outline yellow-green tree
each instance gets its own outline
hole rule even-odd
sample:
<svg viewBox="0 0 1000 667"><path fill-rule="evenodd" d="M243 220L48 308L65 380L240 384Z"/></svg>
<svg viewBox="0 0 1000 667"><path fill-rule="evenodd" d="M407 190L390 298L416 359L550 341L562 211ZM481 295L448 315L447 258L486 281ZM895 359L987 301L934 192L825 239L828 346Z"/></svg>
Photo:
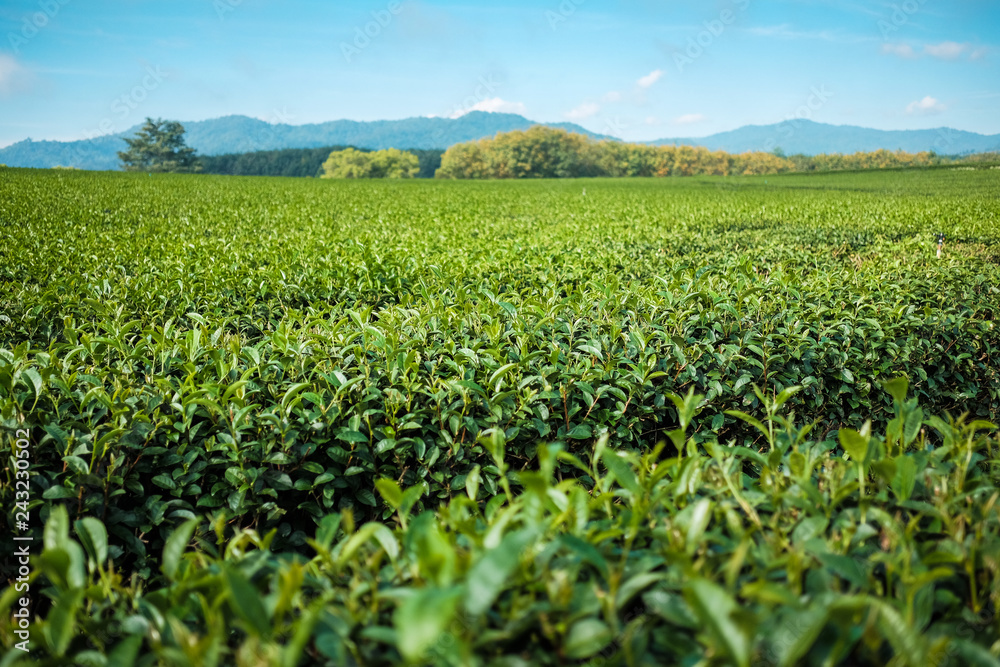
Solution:
<svg viewBox="0 0 1000 667"><path fill-rule="evenodd" d="M454 145L448 148L442 156L441 164L435 174L435 178L464 179L485 179L493 177L487 164L485 154L488 149L487 145L491 140L486 139Z"/></svg>
<svg viewBox="0 0 1000 667"><path fill-rule="evenodd" d="M519 178L528 177L561 178L595 175L593 166L585 161L587 154L586 147L592 141L583 135L543 126L535 126L525 131L516 131L500 134L494 139L488 161L493 165L498 178Z"/></svg>
<svg viewBox="0 0 1000 667"><path fill-rule="evenodd" d="M746 152L734 157L733 173L748 175L764 175L781 173L789 171L793 168L794 164L790 159L767 152Z"/></svg>
<svg viewBox="0 0 1000 667"><path fill-rule="evenodd" d="M833 154L811 156L801 155L786 156L779 151L735 154L687 145L654 146L613 141L596 141L583 135L543 126L535 126L528 130L502 133L494 137L452 146L444 154L436 177L469 179L542 177L551 178L598 176L620 177L716 175L763 175L793 172L830 171L849 169L877 169L938 164L942 160L929 152L913 154L897 151L880 150L849 155Z"/></svg>
<svg viewBox="0 0 1000 667"><path fill-rule="evenodd" d="M416 155L393 148L370 152L364 152L351 148L332 152L324 164L322 178L413 178L419 173L419 161Z"/></svg>
<svg viewBox="0 0 1000 667"><path fill-rule="evenodd" d="M453 146L446 151L442 158L442 164L436 175L440 178L519 178L534 177L559 178L602 175L601 171L596 162L595 142L583 135L543 126L535 126L523 131L513 131L499 134L495 137Z"/></svg>
<svg viewBox="0 0 1000 667"><path fill-rule="evenodd" d="M605 140L592 145L595 155L590 161L595 164L600 175L616 177L648 177L657 175L659 149L653 146Z"/></svg>

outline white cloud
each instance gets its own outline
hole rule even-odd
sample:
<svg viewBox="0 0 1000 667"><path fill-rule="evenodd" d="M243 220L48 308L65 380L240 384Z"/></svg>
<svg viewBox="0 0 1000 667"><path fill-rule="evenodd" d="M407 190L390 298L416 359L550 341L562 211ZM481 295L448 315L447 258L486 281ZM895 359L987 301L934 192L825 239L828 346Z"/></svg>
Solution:
<svg viewBox="0 0 1000 667"><path fill-rule="evenodd" d="M657 126L661 124L660 119L654 116L649 116L644 121L646 125L653 126Z"/></svg>
<svg viewBox="0 0 1000 667"><path fill-rule="evenodd" d="M707 119L703 114L685 114L674 119L672 123L679 125L687 125L699 123Z"/></svg>
<svg viewBox="0 0 1000 667"><path fill-rule="evenodd" d="M916 58L917 54L911 46L906 44L883 44L882 49L882 54L895 55L904 58L911 59Z"/></svg>
<svg viewBox="0 0 1000 667"><path fill-rule="evenodd" d="M574 109L566 113L565 117L572 120L582 120L593 116L600 111L600 107L598 104L591 102L585 102Z"/></svg>
<svg viewBox="0 0 1000 667"><path fill-rule="evenodd" d="M820 40L824 41L849 43L862 41L856 37L828 30L812 31L796 30L788 23L778 25L750 27L742 29L749 34L760 37L771 37L790 40L801 39L813 41Z"/></svg>
<svg viewBox="0 0 1000 667"><path fill-rule="evenodd" d="M482 100L469 107L460 109L451 114L449 117L454 119L463 116L472 111L482 111L487 112L525 114L527 110L524 104L520 102L512 102L506 101L499 97Z"/></svg>
<svg viewBox="0 0 1000 667"><path fill-rule="evenodd" d="M922 54L932 57L952 61L960 59L967 54L970 60L979 60L985 57L990 50L986 47L974 48L968 43L959 43L952 41L945 41L937 44L925 44L922 48ZM909 59L919 58L921 54L911 46L906 44L883 44L881 50L883 54L892 55Z"/></svg>
<svg viewBox="0 0 1000 667"><path fill-rule="evenodd" d="M921 114L926 115L940 113L946 110L947 107L937 99L930 96L927 96L921 100L912 102L906 107L906 114Z"/></svg>
<svg viewBox="0 0 1000 667"><path fill-rule="evenodd" d="M616 91L611 91L603 96L602 101L606 103L611 103L621 101L622 97L621 93Z"/></svg>
<svg viewBox="0 0 1000 667"><path fill-rule="evenodd" d="M26 72L17 60L12 56L0 53L0 94L7 94L13 92L20 84Z"/></svg>
<svg viewBox="0 0 1000 667"><path fill-rule="evenodd" d="M968 50L969 44L961 44L950 41L946 41L936 45L929 44L924 46L924 52L930 56L948 60L953 60L957 59Z"/></svg>
<svg viewBox="0 0 1000 667"><path fill-rule="evenodd" d="M664 73L662 70L657 69L637 81L638 86L644 89L648 88L655 84L662 77Z"/></svg>

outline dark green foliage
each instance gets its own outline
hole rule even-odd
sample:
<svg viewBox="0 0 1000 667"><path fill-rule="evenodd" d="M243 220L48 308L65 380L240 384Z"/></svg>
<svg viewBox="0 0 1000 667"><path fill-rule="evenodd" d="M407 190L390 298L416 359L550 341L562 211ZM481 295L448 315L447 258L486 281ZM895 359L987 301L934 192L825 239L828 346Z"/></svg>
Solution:
<svg viewBox="0 0 1000 667"><path fill-rule="evenodd" d="M322 171L322 165L332 151L344 150L347 146L332 146L320 148L289 149L208 156L201 157L204 173L226 175L302 177L318 177Z"/></svg>
<svg viewBox="0 0 1000 667"><path fill-rule="evenodd" d="M263 151L200 157L204 173L226 175L305 177L317 177L321 175L323 162L328 158L331 152L343 150L348 146L332 146L323 148L289 149L270 151ZM443 150L428 150L409 149L405 151L418 157L420 168L416 178L433 178L440 164Z"/></svg>
<svg viewBox="0 0 1000 667"><path fill-rule="evenodd" d="M436 171L440 166L444 149L404 149L409 153L416 155L419 161L419 171L416 178L434 178Z"/></svg>
<svg viewBox="0 0 1000 667"><path fill-rule="evenodd" d="M128 145L128 150L117 153L124 170L157 173L192 173L202 170L194 150L184 144L184 126L175 121L154 120L147 118L145 123L133 138L123 138Z"/></svg>
<svg viewBox="0 0 1000 667"><path fill-rule="evenodd" d="M140 628L177 618L218 650L283 651L277 644L376 664L418 655L453 618L465 618L454 647L539 645L538 659L574 659L628 645L671 665L708 652L730 662L820 645L833 662L883 664L887 652L984 651L995 641L995 621L958 633L996 603L996 445L949 421L945 413L995 421L1000 415L996 171L773 178L485 183L337 182L5 170L0 192L0 429L7 445L19 428L31 432L35 530L61 506L80 525L78 549L106 551L131 590L83 599L76 584L59 587L61 556L38 563L62 600L45 651L119 650L79 624L116 616ZM171 649L179 635L143 631L143 655ZM2 504L14 505L13 472L0 471ZM817 422L808 434L775 418L793 412L798 424ZM937 231L947 236L944 258L935 260ZM246 602L255 591L270 591L262 608ZM221 603L206 618L197 596ZM199 556L180 557L194 533ZM305 592L282 608L284 589ZM837 558L865 559L861 573ZM541 545L528 562L509 558ZM294 562L312 560L301 582ZM749 615L709 615L734 606ZM511 522L489 531L511 507ZM9 542L0 564L10 574ZM255 539L262 555L242 553Z"/></svg>

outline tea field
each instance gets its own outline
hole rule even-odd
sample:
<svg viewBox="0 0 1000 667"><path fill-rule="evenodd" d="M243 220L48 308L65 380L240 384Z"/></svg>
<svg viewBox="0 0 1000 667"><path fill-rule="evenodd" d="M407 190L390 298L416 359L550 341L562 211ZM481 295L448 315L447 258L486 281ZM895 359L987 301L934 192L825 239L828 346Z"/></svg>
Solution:
<svg viewBox="0 0 1000 667"><path fill-rule="evenodd" d="M830 665L1000 665L1000 439L1000 170L978 169L769 176L510 182L360 182L0 169L0 431L3 435L0 667L11 665Z"/></svg>

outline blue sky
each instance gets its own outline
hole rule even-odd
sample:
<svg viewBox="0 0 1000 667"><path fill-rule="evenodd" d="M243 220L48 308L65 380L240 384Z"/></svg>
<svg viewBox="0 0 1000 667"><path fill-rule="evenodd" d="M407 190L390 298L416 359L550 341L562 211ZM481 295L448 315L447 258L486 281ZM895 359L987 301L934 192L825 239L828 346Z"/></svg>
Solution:
<svg viewBox="0 0 1000 667"><path fill-rule="evenodd" d="M594 131L634 140L707 135L749 124L774 123L792 117L886 129L914 129L944 126L990 134L1000 133L1000 8L997 0L898 0L894 2L811 0L669 0L559 0L488 2L432 0L287 1L257 0L5 0L0 7L0 147L26 138L72 140L128 129L148 116L194 121L237 113L292 125L337 119L372 120L431 115L452 116L474 109L517 112L541 122L572 121Z"/></svg>

